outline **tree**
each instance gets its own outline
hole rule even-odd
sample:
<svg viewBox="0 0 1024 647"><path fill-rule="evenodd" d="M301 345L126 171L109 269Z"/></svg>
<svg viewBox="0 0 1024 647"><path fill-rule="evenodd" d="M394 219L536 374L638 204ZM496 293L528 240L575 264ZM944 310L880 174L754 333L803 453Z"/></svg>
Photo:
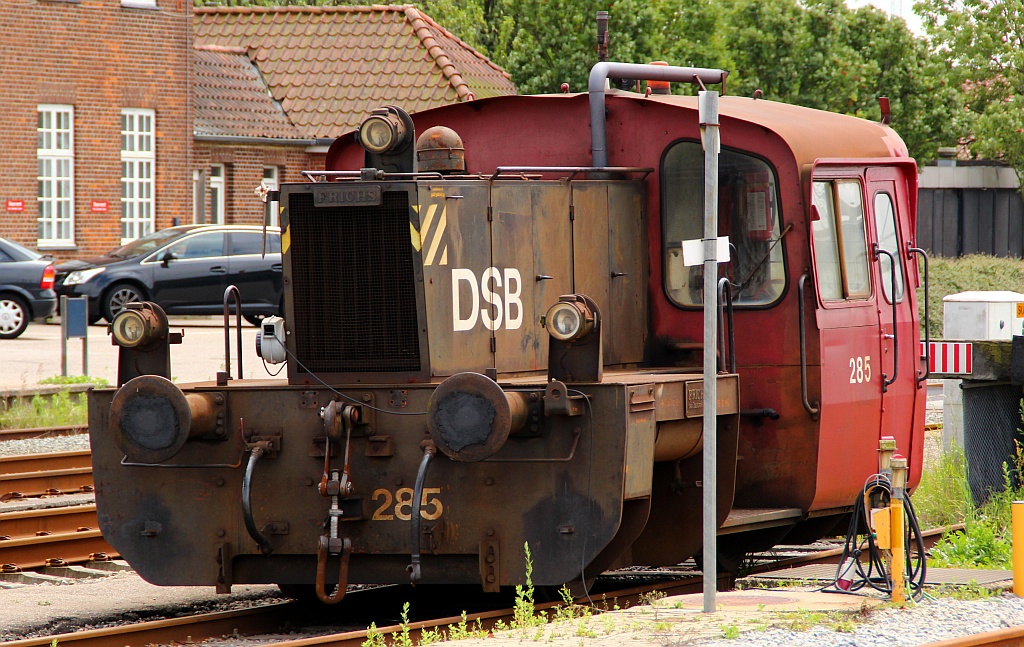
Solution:
<svg viewBox="0 0 1024 647"><path fill-rule="evenodd" d="M924 19L927 33L951 61L954 77L964 91L973 129L971 150L978 155L1006 161L1014 167L1019 179L1024 179L1024 2L1016 0L921 0L914 7Z"/></svg>

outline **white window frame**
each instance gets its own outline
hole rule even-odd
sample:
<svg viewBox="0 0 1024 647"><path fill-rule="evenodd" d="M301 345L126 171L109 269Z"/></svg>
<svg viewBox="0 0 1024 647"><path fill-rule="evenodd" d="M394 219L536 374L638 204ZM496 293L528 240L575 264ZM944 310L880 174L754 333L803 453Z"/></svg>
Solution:
<svg viewBox="0 0 1024 647"><path fill-rule="evenodd" d="M158 9L156 0L121 0L121 4L124 8L147 9Z"/></svg>
<svg viewBox="0 0 1024 647"><path fill-rule="evenodd" d="M37 108L37 165L38 247L54 249L75 247L74 204L74 106L61 104L39 104Z"/></svg>
<svg viewBox="0 0 1024 647"><path fill-rule="evenodd" d="M210 198L210 209L209 213L208 224L225 224L225 193L226 185L225 181L226 173L226 166L223 164L211 164L208 183Z"/></svg>
<svg viewBox="0 0 1024 647"><path fill-rule="evenodd" d="M126 108L121 110L121 160L122 178L121 213L122 245L155 231L155 167L156 161L155 148L156 144L155 111L151 109Z"/></svg>
<svg viewBox="0 0 1024 647"><path fill-rule="evenodd" d="M261 184L271 191L278 191L280 184L280 167L275 165L268 165L263 167L263 176ZM268 226L279 227L279 213L271 209L270 216L270 220L267 224Z"/></svg>

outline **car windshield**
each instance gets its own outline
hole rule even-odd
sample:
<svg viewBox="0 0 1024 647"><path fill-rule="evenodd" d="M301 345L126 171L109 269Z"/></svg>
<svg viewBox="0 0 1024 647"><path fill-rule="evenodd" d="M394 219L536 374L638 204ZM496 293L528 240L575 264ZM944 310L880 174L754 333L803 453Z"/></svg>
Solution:
<svg viewBox="0 0 1024 647"><path fill-rule="evenodd" d="M174 229L165 229L147 235L114 250L108 253L106 256L120 258L133 258L140 255L146 254L161 246L168 241L187 233L188 230Z"/></svg>

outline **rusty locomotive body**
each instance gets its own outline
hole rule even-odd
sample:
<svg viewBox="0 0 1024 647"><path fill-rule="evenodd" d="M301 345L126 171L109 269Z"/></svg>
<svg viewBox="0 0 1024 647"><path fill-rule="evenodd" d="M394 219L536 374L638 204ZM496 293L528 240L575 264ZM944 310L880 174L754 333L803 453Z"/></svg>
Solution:
<svg viewBox="0 0 1024 647"><path fill-rule="evenodd" d="M487 591L524 581L524 543L530 546L537 585L582 581L618 564L676 564L700 551L702 524L702 266L686 264L685 241L702 238L704 171L696 98L603 90L591 93L493 98L407 115L385 108L363 123L362 139L341 138L331 147L326 169L271 196L281 213L286 293L283 322L263 323L263 353L287 359L287 380L228 380L179 386L169 383L166 321L145 304L135 309L138 334L114 322L113 335L122 345L122 387L91 392L90 425L99 516L105 537L149 582L171 585L254 583L315 586L322 600L339 600L334 583L478 583ZM880 436L893 436L911 466L911 485L920 478L924 413L914 288L919 280L913 245L917 171L901 140L888 126L763 100L724 96L720 103L722 145L718 174L720 234L729 240L730 258L719 274L732 314L722 316L717 384L717 522L721 560L755 549L820 537L840 524L874 466Z"/></svg>

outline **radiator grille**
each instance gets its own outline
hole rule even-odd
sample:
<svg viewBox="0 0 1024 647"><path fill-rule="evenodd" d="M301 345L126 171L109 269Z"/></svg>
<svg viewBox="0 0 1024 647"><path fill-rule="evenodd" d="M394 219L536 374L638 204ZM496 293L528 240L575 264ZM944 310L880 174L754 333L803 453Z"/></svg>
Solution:
<svg viewBox="0 0 1024 647"><path fill-rule="evenodd" d="M312 193L292 193L288 199L295 345L298 359L311 373L390 372L419 371L421 367L416 302L416 286L409 230L409 195L405 192L383 192L383 205L368 207L314 207ZM308 372L297 366L297 372Z"/></svg>

